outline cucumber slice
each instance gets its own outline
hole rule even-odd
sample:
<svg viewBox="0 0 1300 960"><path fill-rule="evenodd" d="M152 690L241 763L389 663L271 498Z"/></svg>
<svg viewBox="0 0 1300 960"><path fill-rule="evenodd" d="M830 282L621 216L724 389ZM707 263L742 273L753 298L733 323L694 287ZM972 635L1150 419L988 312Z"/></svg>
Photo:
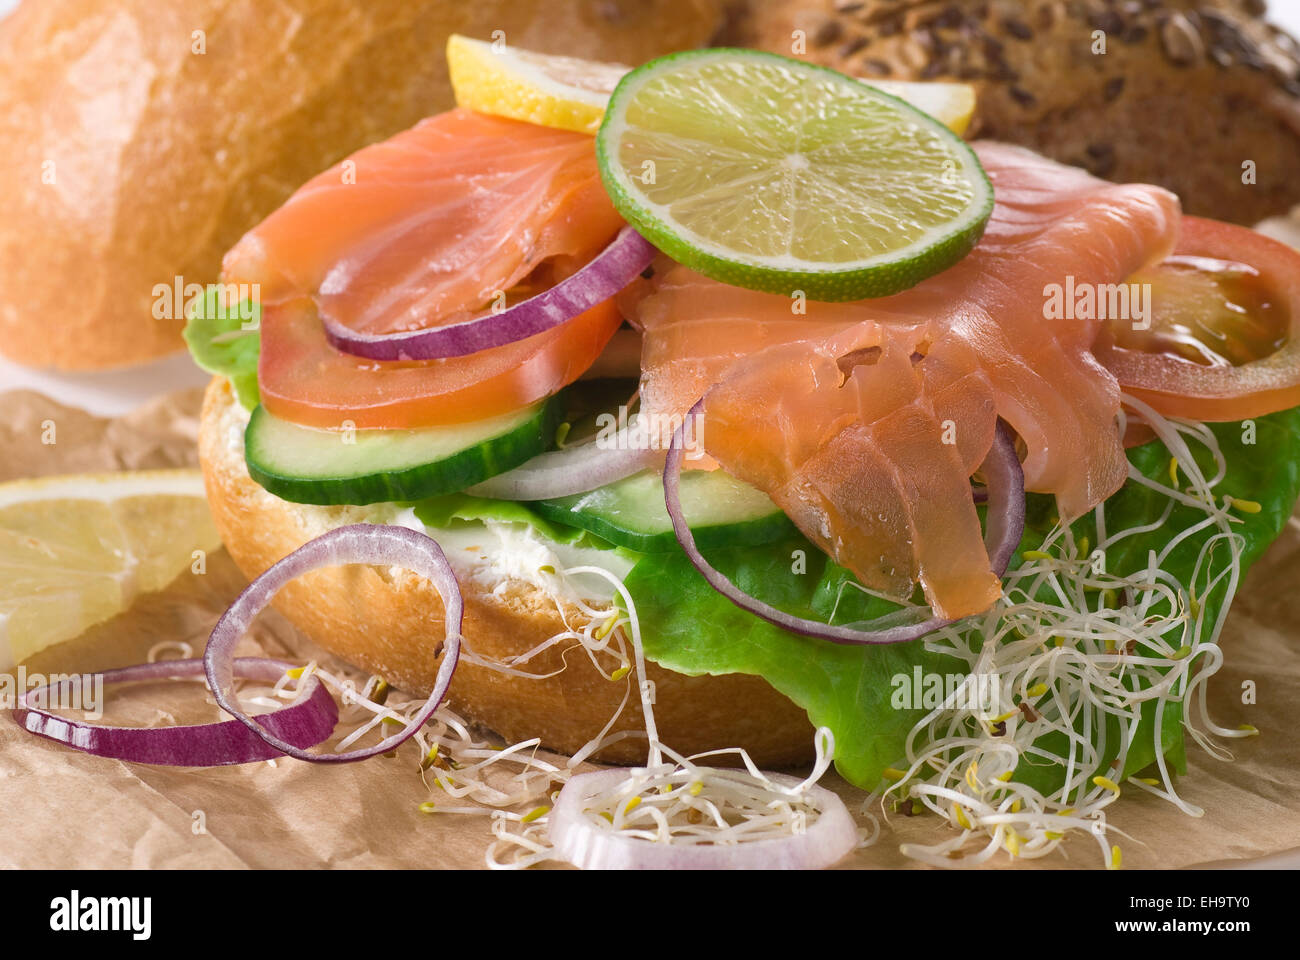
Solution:
<svg viewBox="0 0 1300 960"><path fill-rule="evenodd" d="M519 465L554 446L556 430L563 414L560 399L553 397L517 412L486 420L451 426L404 430L367 429L344 432L301 426L275 417L259 406L253 411L245 435L245 457L251 477L270 492L288 501L315 504L364 504L389 501L411 501L458 491Z"/></svg>
<svg viewBox="0 0 1300 960"><path fill-rule="evenodd" d="M657 472L644 472L586 493L528 504L545 519L585 529L613 543L643 553L663 553L680 549L664 502L662 476ZM700 548L759 545L781 539L798 532L787 516L762 492L720 470L683 472L679 489L685 514Z"/></svg>

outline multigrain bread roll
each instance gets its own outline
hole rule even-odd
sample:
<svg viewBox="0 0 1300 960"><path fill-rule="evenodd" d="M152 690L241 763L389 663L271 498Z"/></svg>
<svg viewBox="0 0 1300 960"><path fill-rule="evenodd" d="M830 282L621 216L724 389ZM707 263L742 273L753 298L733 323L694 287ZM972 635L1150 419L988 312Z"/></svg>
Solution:
<svg viewBox="0 0 1300 960"><path fill-rule="evenodd" d="M740 0L731 5L721 42L797 55L866 78L963 80L978 87L978 106L968 136L1012 141L1115 181L1157 183L1178 192L1187 212L1247 224L1283 212L1300 199L1300 43L1263 20L1264 0Z"/></svg>
<svg viewBox="0 0 1300 960"><path fill-rule="evenodd" d="M75 370L127 365L181 349L182 309L153 290L215 281L223 252L310 177L366 144L382 140L453 104L444 51L447 35L494 36L529 49L638 63L660 54L704 43L721 22L717 0L166 0L27 0L0 26L0 352L21 363Z"/></svg>
<svg viewBox="0 0 1300 960"><path fill-rule="evenodd" d="M1254 226L1257 231L1296 248L1300 250L1300 205L1290 211L1288 215L1269 218Z"/></svg>
<svg viewBox="0 0 1300 960"><path fill-rule="evenodd" d="M367 567L336 567L314 572L287 585L277 596L274 606L323 648L411 693L428 694L439 664L441 604L435 589L406 573ZM395 519L393 505L324 507L288 503L267 492L250 478L243 460L242 437L247 418L224 379L217 378L208 387L202 412L199 449L208 498L219 533L236 564L250 579L310 539L339 525ZM450 688L449 700L458 711L514 742L538 736L549 747L572 754L594 737L617 710L631 680L611 681L595 669L584 653L560 645L519 667L537 674L559 673L547 679L514 678L462 658ZM760 678L738 674L688 677L648 664L647 678L655 683L655 716L661 741L686 755L716 748L744 746L762 767L782 767L811 758L814 732L804 712ZM447 548L465 599L464 637L477 655L498 661L527 652L564 628L559 607L535 583L501 573L506 563L485 538L472 552ZM647 758L644 737L614 743L596 756L610 762L637 763ZM639 699L634 685L614 732L645 729ZM585 619L575 605L563 610L571 624Z"/></svg>

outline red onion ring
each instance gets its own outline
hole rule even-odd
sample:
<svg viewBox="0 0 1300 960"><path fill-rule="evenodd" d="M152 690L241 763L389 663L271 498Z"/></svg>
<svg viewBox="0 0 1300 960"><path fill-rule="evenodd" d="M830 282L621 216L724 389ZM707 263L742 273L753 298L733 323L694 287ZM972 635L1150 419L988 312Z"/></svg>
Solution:
<svg viewBox="0 0 1300 960"><path fill-rule="evenodd" d="M731 844L666 844L614 833L585 815L585 807L595 796L633 775L625 769L607 769L571 777L562 789L548 818L549 838L559 857L583 869L819 869L831 866L850 852L859 843L856 827L841 798L825 788L814 785L807 787L802 798L818 809L818 819L802 834ZM801 782L798 778L779 774L766 774L776 785L793 788Z"/></svg>
<svg viewBox="0 0 1300 960"><path fill-rule="evenodd" d="M355 332L322 313L323 328L331 345L344 352L380 361L406 361L462 356L534 336L559 325L614 296L649 266L658 251L630 226L625 226L601 253L559 284L503 311L455 324L390 334L367 334Z"/></svg>
<svg viewBox="0 0 1300 960"><path fill-rule="evenodd" d="M249 584L213 628L203 659L208 680L218 705L278 752L313 762L353 762L390 751L411 737L428 721L445 696L459 658L464 603L455 576L438 543L422 533L400 526L358 524L336 528L310 541L276 563ZM343 753L314 754L280 737L241 710L231 688L234 677L233 651L253 619L285 584L319 567L345 564L366 564L387 567L403 567L431 581L444 603L445 645L434 688L421 709L402 731L372 746Z"/></svg>
<svg viewBox="0 0 1300 960"><path fill-rule="evenodd" d="M23 693L11 714L29 732L97 756L135 762L177 766L217 766L273 759L282 753L236 720L228 720L208 724L151 728L114 727L55 716L33 702L48 692L56 693L72 679ZM303 749L327 740L338 721L337 706L317 677L310 677L296 700L276 712L256 716L255 723L283 740ZM143 664L102 672L104 684L203 676L203 660L196 658ZM259 658L239 658L230 665L234 676L274 683L293 665L282 661Z"/></svg>
<svg viewBox="0 0 1300 960"><path fill-rule="evenodd" d="M710 564L699 551L680 504L679 483L684 449L683 428L701 414L704 401L701 397L674 432L664 468L665 503L677 538L689 560L712 587L739 607L779 627L795 633L843 644L866 645L894 644L914 640L954 621L936 617L917 623L870 630L831 625L789 614L746 593ZM985 538L993 570L999 576L1003 575L1022 536L1025 518L1024 477L1015 449L1013 431L999 418L991 448L980 469L986 480L989 502Z"/></svg>
<svg viewBox="0 0 1300 960"><path fill-rule="evenodd" d="M649 441L644 449L634 447L629 426L615 434L611 445L605 446L597 439L583 444L540 454L521 465L468 488L465 492L475 496L518 501L540 500L582 493L610 484L652 466L657 466L662 452L653 448Z"/></svg>

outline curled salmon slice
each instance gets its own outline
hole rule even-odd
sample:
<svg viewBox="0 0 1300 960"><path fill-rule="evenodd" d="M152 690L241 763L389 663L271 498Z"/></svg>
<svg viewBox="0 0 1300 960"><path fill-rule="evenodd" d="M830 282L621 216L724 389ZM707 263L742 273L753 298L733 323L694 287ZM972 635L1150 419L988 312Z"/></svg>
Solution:
<svg viewBox="0 0 1300 960"><path fill-rule="evenodd" d="M222 260L226 280L260 284L263 305L277 305L304 295L312 297L322 315L361 333L383 334L460 321L524 279L544 261L561 260L561 272L571 272L604 248L623 225L601 185L591 137L457 109L425 119L401 135L368 147L309 181L288 202L245 236Z"/></svg>
<svg viewBox="0 0 1300 960"><path fill-rule="evenodd" d="M988 561L968 480L989 449L998 416L1007 420L1025 442L1026 488L1056 495L1062 518L1078 517L1120 487L1128 469L1116 424L1120 387L1089 351L1102 319L1050 318L1044 306L1051 285L1116 284L1169 253L1177 239L1179 208L1175 196L1154 186L1109 184L1016 147L983 142L974 146L994 185L996 206L983 238L968 258L908 291L876 300L829 305L724 287L681 268L670 269L637 312L644 331L642 402L648 410L680 414L706 394L704 447L725 469L765 490L814 542L872 587L902 597L918 582L937 615L956 618L986 610L1001 589Z"/></svg>
<svg viewBox="0 0 1300 960"><path fill-rule="evenodd" d="M261 316L260 393L267 411L293 422L317 427L412 428L464 422L508 413L558 391L589 368L619 326L620 316L611 300L536 336L463 356L424 361L376 362L339 352L325 336L324 318L363 333L384 334L465 321L507 299L519 299L566 277L608 245L623 225L602 187L591 136L458 110L431 117L387 141L366 148L310 181L228 253L222 265L225 281L260 285Z"/></svg>

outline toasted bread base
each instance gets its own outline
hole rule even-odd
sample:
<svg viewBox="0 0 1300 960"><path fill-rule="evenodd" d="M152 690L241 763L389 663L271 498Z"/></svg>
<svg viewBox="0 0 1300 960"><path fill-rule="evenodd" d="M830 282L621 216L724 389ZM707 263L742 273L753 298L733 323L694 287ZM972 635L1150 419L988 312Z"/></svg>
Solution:
<svg viewBox="0 0 1300 960"><path fill-rule="evenodd" d="M439 664L443 609L436 591L425 581L400 571L350 565L319 570L287 584L273 601L276 608L321 647L411 693L428 694ZM454 709L512 742L537 737L549 748L572 754L598 734L628 694L628 701L611 732L645 730L633 674L611 683L579 649L565 655L563 643L530 660L525 669L536 674L559 673L545 679L519 678L461 659L448 698ZM243 415L225 379L216 378L208 387L201 418L199 453L216 528L237 565L250 579L307 541L336 526L372 520L376 511L363 507L325 507L288 503L268 493L249 477L242 455ZM744 747L761 767L786 767L811 759L813 730L804 712L759 677L737 674L690 677L647 663L647 679L655 683L655 717L661 741L685 755L725 747ZM478 656L496 661L527 652L563 629L563 616L582 622L576 606L562 611L538 586L517 580L486 584L478 578L461 577L465 606L463 636ZM644 763L647 745L642 736L613 743L595 756L603 762Z"/></svg>

